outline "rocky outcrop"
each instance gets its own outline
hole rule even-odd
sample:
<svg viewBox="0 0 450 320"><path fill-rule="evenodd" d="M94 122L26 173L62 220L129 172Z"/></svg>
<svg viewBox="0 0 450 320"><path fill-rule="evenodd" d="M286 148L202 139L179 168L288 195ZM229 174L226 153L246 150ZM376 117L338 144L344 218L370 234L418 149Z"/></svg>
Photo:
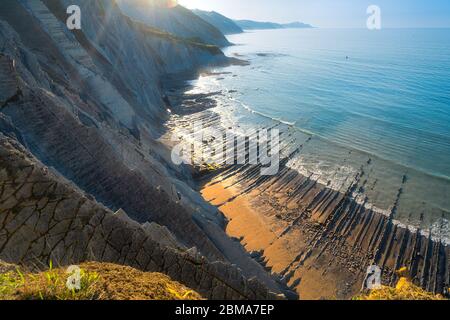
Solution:
<svg viewBox="0 0 450 320"><path fill-rule="evenodd" d="M33 269L46 266L50 260L59 265L66 265L88 261L113 262L131 266L144 271L162 272L198 291L210 299L259 299L276 298L256 280L247 280L239 269L223 262L209 263L205 257L197 257L185 252L168 247L154 240L155 236L148 228L144 228L137 224L125 221L62 178L34 158L15 141L0 134L0 259L9 262L19 263Z"/></svg>
<svg viewBox="0 0 450 320"><path fill-rule="evenodd" d="M151 236L153 240L158 242L164 245L169 247L174 248L181 250L187 250L187 248L181 244L167 227L159 225L153 222L145 222L142 226Z"/></svg>

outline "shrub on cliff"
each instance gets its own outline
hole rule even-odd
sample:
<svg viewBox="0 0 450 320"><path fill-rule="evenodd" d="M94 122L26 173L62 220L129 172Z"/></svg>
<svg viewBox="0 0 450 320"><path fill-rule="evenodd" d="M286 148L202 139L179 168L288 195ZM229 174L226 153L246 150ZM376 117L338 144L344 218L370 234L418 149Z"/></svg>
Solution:
<svg viewBox="0 0 450 320"><path fill-rule="evenodd" d="M53 268L51 264L49 270L38 273L26 273L17 267L3 264L0 268L0 300L7 300L198 300L202 299L200 295L177 282L172 281L168 276L157 273L142 272L129 267L105 263L84 263L79 266L80 284L79 289L68 289L67 280L71 275L66 268Z"/></svg>

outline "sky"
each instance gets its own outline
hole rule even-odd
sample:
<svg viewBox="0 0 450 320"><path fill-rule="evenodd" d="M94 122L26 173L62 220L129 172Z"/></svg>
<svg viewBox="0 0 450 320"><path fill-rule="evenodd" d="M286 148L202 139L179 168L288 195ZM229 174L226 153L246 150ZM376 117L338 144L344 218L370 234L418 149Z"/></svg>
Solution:
<svg viewBox="0 0 450 320"><path fill-rule="evenodd" d="M209 11L216 11L234 19L248 19L262 21L270 21L283 23L296 21L300 21L324 28L364 28L368 17L367 10L368 6L375 5L380 6L383 28L450 27L450 0L329 0L178 0L179 4L192 9L196 8Z"/></svg>

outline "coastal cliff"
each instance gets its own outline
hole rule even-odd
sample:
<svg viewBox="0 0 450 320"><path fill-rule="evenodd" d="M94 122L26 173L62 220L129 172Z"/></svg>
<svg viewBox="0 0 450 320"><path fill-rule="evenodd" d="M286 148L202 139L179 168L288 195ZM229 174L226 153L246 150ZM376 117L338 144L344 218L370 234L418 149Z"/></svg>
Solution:
<svg viewBox="0 0 450 320"><path fill-rule="evenodd" d="M244 32L242 28L241 28L231 19L224 16L217 12L213 11L210 12L196 9L192 12L197 15L201 18L217 28L224 34L227 35L236 34Z"/></svg>
<svg viewBox="0 0 450 320"><path fill-rule="evenodd" d="M179 5L173 6L168 5L169 1L124 0L118 0L117 2L124 13L133 19L183 38L190 39L203 43L216 45L222 47L230 45L222 32L213 24L209 21L199 17L191 11Z"/></svg>
<svg viewBox="0 0 450 320"><path fill-rule="evenodd" d="M33 268L48 266L49 260L61 266L88 261L111 262L126 265L145 271L162 272L195 290L208 299L253 299L276 298L285 291L283 283L273 277L249 255L239 243L228 237L224 231L225 218L217 209L206 202L194 191L190 170L171 164L169 150L157 140L165 133L164 121L168 118L167 103L163 89L164 78L178 74L192 74L210 66L230 63L217 46L195 41L136 21L125 15L114 0L85 1L8 0L0 2L0 147L1 151L0 183L2 187L0 198L0 260ZM72 32L65 27L65 9L72 4L78 5L83 12L82 29Z"/></svg>

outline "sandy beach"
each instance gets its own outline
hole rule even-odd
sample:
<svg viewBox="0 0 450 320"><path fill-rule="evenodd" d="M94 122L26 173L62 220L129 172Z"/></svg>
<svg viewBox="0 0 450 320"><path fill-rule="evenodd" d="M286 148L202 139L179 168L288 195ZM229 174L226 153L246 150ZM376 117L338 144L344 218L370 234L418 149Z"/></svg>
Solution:
<svg viewBox="0 0 450 320"><path fill-rule="evenodd" d="M229 236L240 239L245 248L250 252L262 252L261 263L275 273L282 273L296 258L299 252L305 245L305 238L300 231L281 236L288 225L275 216L271 216L269 207L259 207L255 209L254 199L261 195L256 191L242 195L240 188L232 185L234 181L230 180L223 181L212 181L204 186L202 193L203 197L212 204L217 205L229 220L226 231ZM344 299L349 297L349 292L357 291L361 284L359 280L348 287L342 285L343 278L340 270L335 271L320 269L313 266L306 266L298 269L288 282L302 299L310 300L325 299Z"/></svg>
<svg viewBox="0 0 450 320"><path fill-rule="evenodd" d="M450 279L448 260L450 248L440 241L436 241L423 230L405 228L394 219L396 208L407 180L400 181L400 186L390 194L392 209L384 215L368 204L359 191L369 188L367 172L371 172L374 163L369 158L354 175L347 175L345 186L337 190L333 187L333 176L322 182L313 175L306 176L288 166L290 156L301 152L303 144L280 160L279 172L273 176L260 175L261 166L248 164L242 165L228 165L218 162L212 166L196 163L192 169L203 198L219 209L228 221L225 230L227 235L240 241L252 258L298 293L300 299L350 299L361 292L369 267L378 266L382 271L382 282L387 285L394 285L398 280L397 270L403 267L408 268L412 281L429 291L440 293L445 292ZM221 115L215 111L217 97L224 97L222 92L202 93L198 91L190 92L191 87L185 86L169 92L170 107L174 115L169 123L169 131L189 130L194 121L202 121L205 127L211 127L225 131L221 123ZM220 148L221 140L203 141L203 148ZM291 141L289 131L283 131L285 141ZM179 139L191 142L186 135L176 134ZM195 149L196 158L202 153L202 149ZM285 126L280 122L274 127Z"/></svg>

